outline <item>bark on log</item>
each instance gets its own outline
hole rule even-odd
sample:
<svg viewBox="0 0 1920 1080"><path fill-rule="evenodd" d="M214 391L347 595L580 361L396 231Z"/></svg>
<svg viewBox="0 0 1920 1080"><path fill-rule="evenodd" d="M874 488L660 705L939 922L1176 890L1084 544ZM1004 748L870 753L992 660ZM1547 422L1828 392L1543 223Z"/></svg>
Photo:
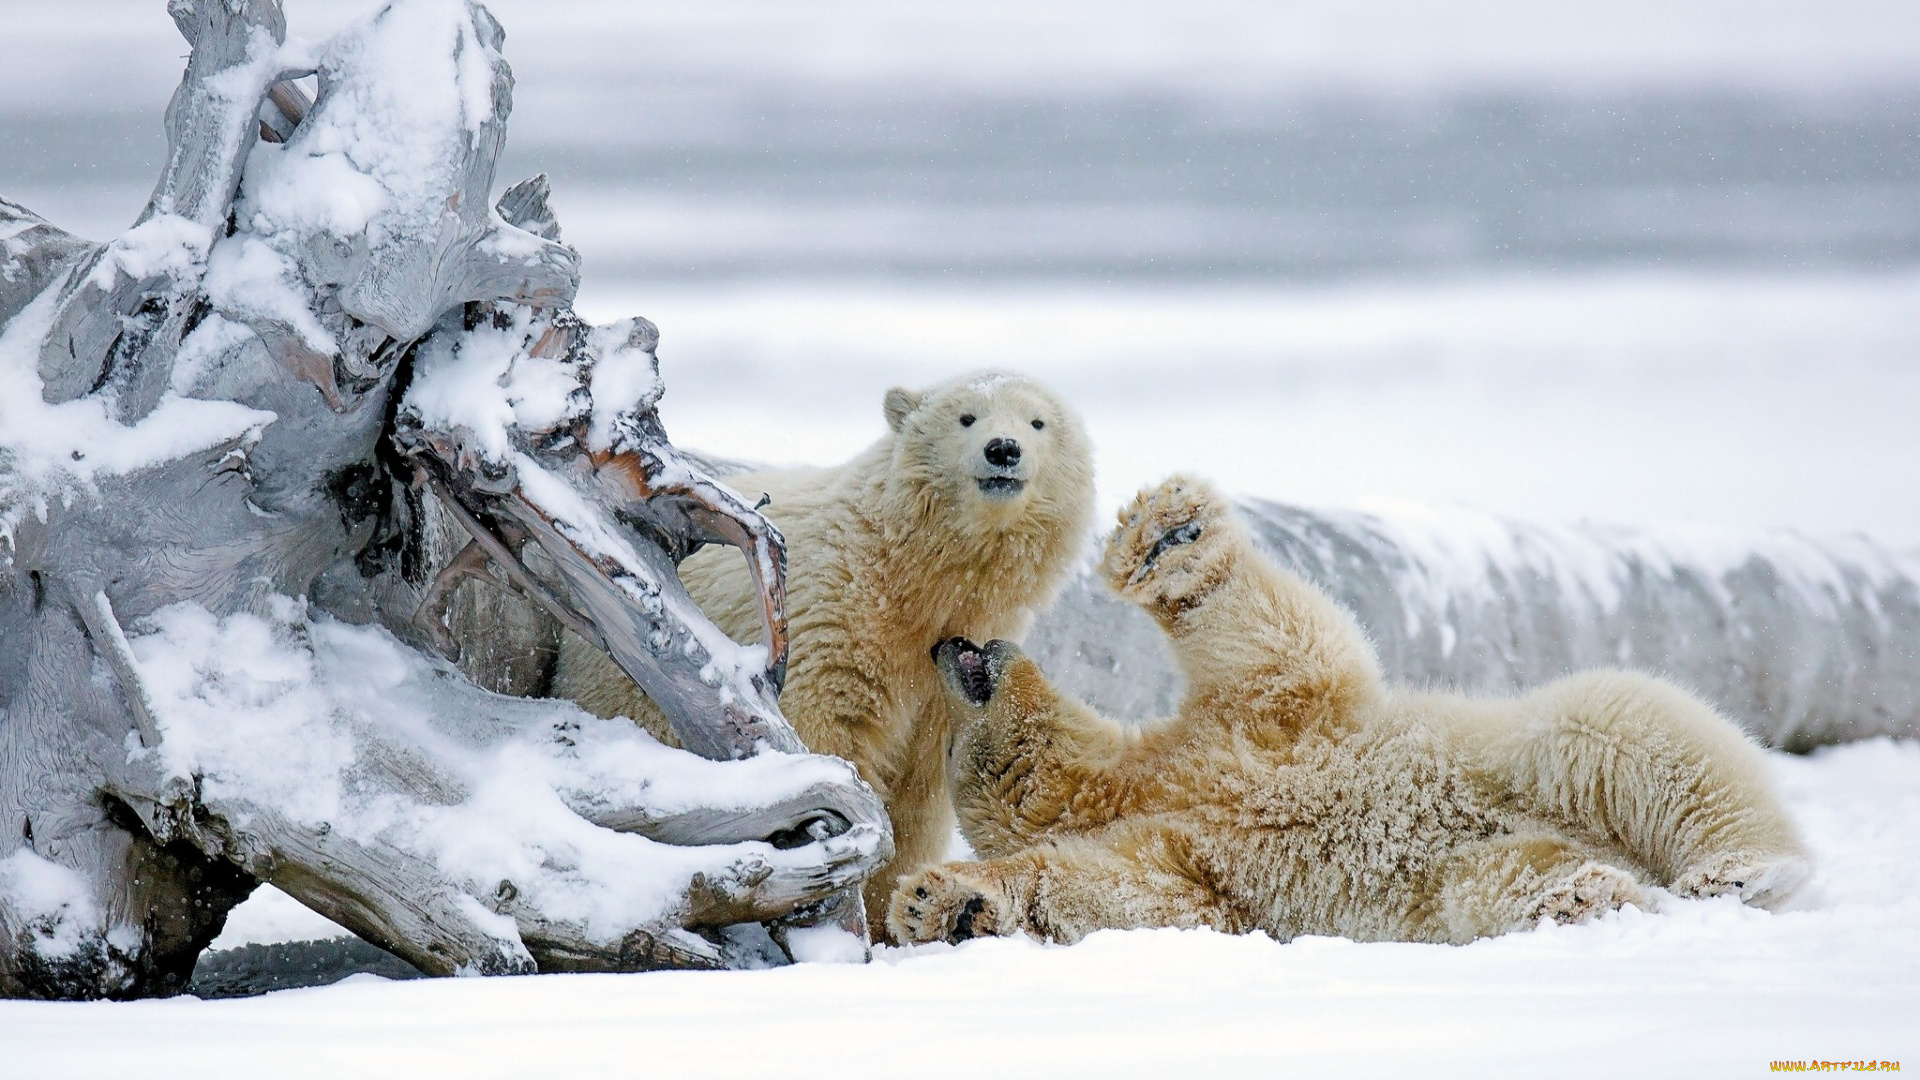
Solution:
<svg viewBox="0 0 1920 1080"><path fill-rule="evenodd" d="M785 654L781 539L768 523L671 449L653 411L660 389L645 320L592 329L568 310L578 273L536 182L488 201L512 86L496 22L462 0L401 0L319 47L287 46L277 2L171 3L170 11L194 52L167 115L169 163L136 227L107 245L77 240L9 202L0 208L0 995L137 997L177 990L232 905L265 879L429 973L715 966L768 960L767 931L834 923L864 933L856 884L890 855L883 808L845 763L805 755L775 704ZM537 632L576 621L670 709L706 762L564 704L491 695L432 652L452 640L455 578L432 580L436 513L458 521L480 555L450 562L538 601ZM707 541L740 546L765 590L766 640L761 650L733 649L678 589L672 562ZM423 389L431 368L481 414L436 408ZM311 75L320 89L310 103L291 81Z"/></svg>
<svg viewBox="0 0 1920 1080"><path fill-rule="evenodd" d="M1655 534L1595 526L1548 528L1456 511L1406 518L1354 512L1326 512L1249 499L1240 507L1258 542L1283 565L1324 587L1359 618L1377 648L1388 676L1403 683L1443 685L1473 692L1507 693L1590 667L1625 666L1665 675L1695 690L1768 745L1794 750L1872 736L1920 737L1920 554L1891 551L1858 537L1817 540L1790 533L1745 537ZM1068 690L1113 715L1139 720L1171 711L1182 688L1160 635L1143 613L1112 598L1101 584L1084 574L1030 630L1027 649Z"/></svg>

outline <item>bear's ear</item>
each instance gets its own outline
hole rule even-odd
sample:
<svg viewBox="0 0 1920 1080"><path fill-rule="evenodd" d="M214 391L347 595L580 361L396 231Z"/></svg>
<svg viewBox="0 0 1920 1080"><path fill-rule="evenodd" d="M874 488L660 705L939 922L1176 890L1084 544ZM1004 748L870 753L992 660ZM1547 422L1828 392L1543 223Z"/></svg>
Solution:
<svg viewBox="0 0 1920 1080"><path fill-rule="evenodd" d="M889 428L896 433L900 431L906 417L921 405L922 400L921 395L896 386L887 392L884 399L884 411Z"/></svg>

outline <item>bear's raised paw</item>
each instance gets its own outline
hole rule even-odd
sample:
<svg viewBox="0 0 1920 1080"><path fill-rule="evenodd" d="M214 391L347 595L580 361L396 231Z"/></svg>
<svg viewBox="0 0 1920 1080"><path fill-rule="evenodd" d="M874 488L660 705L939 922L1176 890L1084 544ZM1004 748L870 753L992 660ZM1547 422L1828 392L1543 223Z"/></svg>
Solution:
<svg viewBox="0 0 1920 1080"><path fill-rule="evenodd" d="M947 869L935 867L909 878L894 892L889 905L887 924L896 941L903 945L941 941L955 943L978 937L1007 935L1012 932L1012 927L1003 927L1003 906L987 890Z"/></svg>
<svg viewBox="0 0 1920 1080"><path fill-rule="evenodd" d="M1213 576L1204 572L1232 542L1228 500L1207 482L1176 474L1153 488L1141 490L1131 505L1119 512L1119 524L1108 541L1102 567L1115 591L1141 599L1174 598L1188 593Z"/></svg>

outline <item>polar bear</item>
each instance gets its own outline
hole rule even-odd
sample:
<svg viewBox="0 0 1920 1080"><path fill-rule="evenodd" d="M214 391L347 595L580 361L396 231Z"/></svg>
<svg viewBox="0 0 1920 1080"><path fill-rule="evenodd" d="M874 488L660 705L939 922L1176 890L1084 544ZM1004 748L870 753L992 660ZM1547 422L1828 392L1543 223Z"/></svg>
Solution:
<svg viewBox="0 0 1920 1080"><path fill-rule="evenodd" d="M850 760L885 801L894 829L895 858L866 888L870 910L880 915L898 874L941 858L953 832L945 764L947 710L928 648L952 635L1013 636L1048 602L1077 560L1091 522L1094 492L1091 446L1079 418L1055 394L1027 377L989 370L966 375L919 392L895 388L884 396L885 436L841 466L756 472L728 479L739 491L771 495L765 514L786 537L790 662L780 706L810 749ZM664 717L605 656L582 640L563 641L554 690L600 716L630 715L664 740L673 740ZM759 640L761 611L744 561L730 550L707 548L684 560L679 571L692 597L724 631L745 643Z"/></svg>
<svg viewBox="0 0 1920 1080"><path fill-rule="evenodd" d="M921 942L1020 932L1069 943L1099 928L1206 925L1223 931L1457 943L1533 925L1543 918L1569 923L1624 904L1645 904L1651 884L1684 896L1731 894L1764 906L1786 897L1810 872L1801 843L1769 785L1762 753L1708 706L1671 684L1618 670L1577 674L1515 699L1489 699L1384 687L1375 655L1354 619L1322 592L1268 560L1209 485L1178 476L1137 497L1108 543L1100 571L1119 594L1148 610L1170 640L1189 687L1175 718L1129 731L1055 692L1032 661L1007 642L946 641L934 648L953 714L950 770L963 833L984 861L933 867L905 880L890 902L889 925L898 941Z"/></svg>

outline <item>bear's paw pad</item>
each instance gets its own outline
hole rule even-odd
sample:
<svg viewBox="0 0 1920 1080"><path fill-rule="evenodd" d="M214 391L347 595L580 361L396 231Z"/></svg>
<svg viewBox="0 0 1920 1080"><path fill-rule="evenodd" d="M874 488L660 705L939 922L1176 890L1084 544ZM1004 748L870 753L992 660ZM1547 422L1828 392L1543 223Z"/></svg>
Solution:
<svg viewBox="0 0 1920 1080"><path fill-rule="evenodd" d="M1000 927L1000 907L979 887L946 870L935 868L907 880L896 891L890 901L887 922L896 939L904 945L941 941L955 944L975 937L996 936L1004 932Z"/></svg>
<svg viewBox="0 0 1920 1080"><path fill-rule="evenodd" d="M1646 905L1645 891L1631 873L1615 867L1588 862L1541 893L1532 908L1529 921L1548 919L1561 924L1579 923L1628 904Z"/></svg>
<svg viewBox="0 0 1920 1080"><path fill-rule="evenodd" d="M1105 561L1107 573L1115 585L1123 589L1138 586L1162 568L1184 568L1204 559L1225 538L1221 526L1227 513L1226 500L1206 482L1175 476L1148 490L1141 491L1131 506L1121 512L1119 525L1108 542Z"/></svg>

